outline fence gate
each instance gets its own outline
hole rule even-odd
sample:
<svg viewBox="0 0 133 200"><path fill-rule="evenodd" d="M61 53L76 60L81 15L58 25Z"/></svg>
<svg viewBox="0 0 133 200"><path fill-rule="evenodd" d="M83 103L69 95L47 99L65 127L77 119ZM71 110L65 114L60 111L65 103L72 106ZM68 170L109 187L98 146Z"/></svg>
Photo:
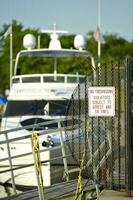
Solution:
<svg viewBox="0 0 133 200"><path fill-rule="evenodd" d="M100 183L104 183L105 188L109 189L120 190L127 190L130 197L133 186L133 136L132 132L133 126L132 119L133 121L132 112L132 94L131 94L133 82L133 62L131 58L127 58L123 61L107 64L102 65L96 72L96 77L92 76L86 77L84 82L78 85L78 86L74 92L68 106L67 117L71 116L72 120L68 120L67 125L72 125L72 129L66 130L65 134L67 147L71 153L74 160L79 165L82 158L83 152L85 152L84 169L84 176L94 180L96 180ZM93 97L93 103L97 105L89 105L90 98L89 88L94 89L99 89L97 90L100 94L100 87L102 90L104 86L104 93L108 93L108 89L111 89L112 93L115 91L114 100L112 96L105 95L97 97ZM100 116L96 114L98 109L102 109L105 105L107 99L115 103L115 110L112 109L114 105L110 102L110 106L107 106L107 110L103 111L108 115L103 115ZM90 117L91 110L89 109L94 109L95 114ZM74 129L74 124L78 124L78 129ZM115 113L108 116L109 110L110 108L112 113Z"/></svg>

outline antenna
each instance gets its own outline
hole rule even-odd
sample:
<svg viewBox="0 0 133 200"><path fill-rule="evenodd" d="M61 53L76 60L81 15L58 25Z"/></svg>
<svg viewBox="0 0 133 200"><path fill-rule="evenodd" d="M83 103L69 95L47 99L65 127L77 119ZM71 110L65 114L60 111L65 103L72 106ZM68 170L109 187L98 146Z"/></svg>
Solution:
<svg viewBox="0 0 133 200"><path fill-rule="evenodd" d="M62 30L57 30L56 27L56 23L54 23L53 26L53 30L43 30L43 29L39 32L41 33L45 33L50 34L50 36L51 40L49 45L49 49L54 50L60 50L61 49L61 45L59 39L58 40L59 36L59 35L66 34L68 34L68 31Z"/></svg>
<svg viewBox="0 0 133 200"><path fill-rule="evenodd" d="M59 35L64 34L68 34L68 31L64 30L57 30L57 26L55 22L53 25L53 30L46 30L44 29L43 31L43 29L39 32L42 33L46 33L51 34L55 33Z"/></svg>

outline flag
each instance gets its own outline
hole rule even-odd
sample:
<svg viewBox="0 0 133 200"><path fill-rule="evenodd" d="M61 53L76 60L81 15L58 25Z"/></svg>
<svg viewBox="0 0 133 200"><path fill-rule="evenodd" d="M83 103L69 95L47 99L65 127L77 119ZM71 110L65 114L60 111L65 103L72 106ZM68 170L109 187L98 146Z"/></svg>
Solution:
<svg viewBox="0 0 133 200"><path fill-rule="evenodd" d="M93 34L93 36L96 42L98 42L100 39L100 30L98 26L96 30Z"/></svg>
<svg viewBox="0 0 133 200"><path fill-rule="evenodd" d="M3 37L6 38L10 33L11 35L12 29L12 27L10 25L7 30L4 34Z"/></svg>

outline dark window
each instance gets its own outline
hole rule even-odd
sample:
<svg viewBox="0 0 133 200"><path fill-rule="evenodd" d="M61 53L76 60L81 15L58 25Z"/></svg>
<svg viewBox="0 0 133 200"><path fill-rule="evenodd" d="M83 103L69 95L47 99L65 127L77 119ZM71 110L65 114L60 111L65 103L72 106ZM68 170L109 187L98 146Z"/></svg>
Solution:
<svg viewBox="0 0 133 200"><path fill-rule="evenodd" d="M6 110L4 116L5 114L5 117L15 116L30 115L41 115L62 116L66 114L66 109L68 102L68 100L60 100L51 101L41 100L33 100L29 101L10 101L8 102Z"/></svg>
<svg viewBox="0 0 133 200"><path fill-rule="evenodd" d="M58 115L56 116L62 116L66 114L67 104L68 104L68 100L62 100L64 101L57 100L55 101L50 101L49 104L49 114L54 116Z"/></svg>
<svg viewBox="0 0 133 200"><path fill-rule="evenodd" d="M57 123L53 123L45 125L46 124L42 125L38 125L37 127L34 127L35 124L43 123L52 121L50 120L49 120L38 118L29 118L31 119L27 119L20 122L22 126L28 126L33 125L33 127L27 128L26 129L30 131L32 131L34 128L34 132L36 130L37 131L47 129L53 129L58 128L58 124Z"/></svg>
<svg viewBox="0 0 133 200"><path fill-rule="evenodd" d="M44 78L43 76L43 81L46 82L58 82L56 83L64 82L64 76L45 76Z"/></svg>
<svg viewBox="0 0 133 200"><path fill-rule="evenodd" d="M22 80L23 83L30 83L33 82L31 83L36 82L40 82L40 77L23 77Z"/></svg>
<svg viewBox="0 0 133 200"><path fill-rule="evenodd" d="M13 80L13 83L20 83L20 79L18 78L13 78L12 82Z"/></svg>

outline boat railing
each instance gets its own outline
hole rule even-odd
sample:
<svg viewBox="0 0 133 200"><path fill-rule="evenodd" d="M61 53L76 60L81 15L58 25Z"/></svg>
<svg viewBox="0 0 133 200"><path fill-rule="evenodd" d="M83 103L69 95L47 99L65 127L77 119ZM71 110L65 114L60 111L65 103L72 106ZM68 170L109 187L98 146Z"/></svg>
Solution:
<svg viewBox="0 0 133 200"><path fill-rule="evenodd" d="M60 135L60 144L56 146L51 147L51 146L48 147L40 150L40 153L48 151L54 151L58 149L59 149L62 151L62 155L51 159L46 160L41 160L41 162L42 164L54 161L57 159L58 161L59 159L63 160L65 174L68 174L69 172L67 165L67 158L71 157L72 156L70 153L68 154L65 153L65 148L63 134L65 130L65 128L69 129L73 128L76 129L78 128L78 124L72 125L65 127L66 126L61 126L61 123L65 122L66 120L65 116L64 118L56 119L49 121L32 125L25 126L23 127L15 128L3 131L0 132L0 137L4 135L5 139L0 141L0 147L2 151L3 145L6 145L7 147L7 153L6 157L1 158L0 161L1 168L0 173L0 175L11 172L11 177L10 177L12 182L12 186L14 193L16 193L15 178L14 173L17 169L18 170L29 167L34 166L35 163L30 163L23 165L21 165L17 166L13 165L13 160L16 159L25 158L26 160L26 156L32 156L33 152L34 151L27 152L22 154L12 155L10 145L13 141L15 143L26 139L30 139L32 146L32 135L30 131L27 135L11 138L12 133L15 132L20 131L24 129L36 128L40 126L45 125L45 126L53 123L57 123L58 125L56 129L50 129L37 132L38 137L40 137L42 135L47 135L51 134L56 133L58 132ZM7 168L2 167L3 166L1 163L6 161L10 162L9 163ZM68 119L71 120L71 117L68 117Z"/></svg>
<svg viewBox="0 0 133 200"><path fill-rule="evenodd" d="M12 82L15 83L77 83L82 82L85 76L84 75L74 74L68 74L70 75L66 74L36 74L32 75L28 74L30 75L17 75L13 77Z"/></svg>

